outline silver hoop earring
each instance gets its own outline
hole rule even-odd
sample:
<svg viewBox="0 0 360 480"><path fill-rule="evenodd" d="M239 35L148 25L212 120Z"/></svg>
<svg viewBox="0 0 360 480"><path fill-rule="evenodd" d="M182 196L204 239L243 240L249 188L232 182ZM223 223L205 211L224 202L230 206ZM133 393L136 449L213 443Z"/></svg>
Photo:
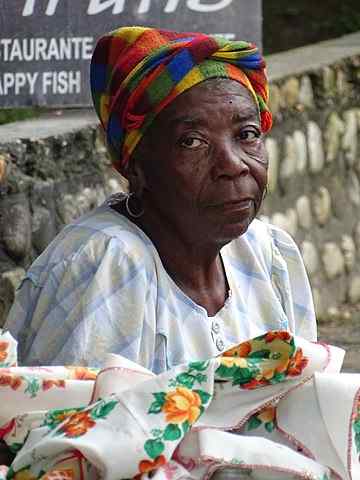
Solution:
<svg viewBox="0 0 360 480"><path fill-rule="evenodd" d="M266 185L265 188L263 192L262 198L262 202L263 202L267 195L268 191L268 187Z"/></svg>
<svg viewBox="0 0 360 480"><path fill-rule="evenodd" d="M132 210L131 209L129 204L130 198L134 196L135 194L133 191L126 196L125 205L126 210L130 217L134 218L138 218L142 216L144 214L144 210L142 207L141 210L139 212L135 212ZM134 198L136 198L135 196Z"/></svg>

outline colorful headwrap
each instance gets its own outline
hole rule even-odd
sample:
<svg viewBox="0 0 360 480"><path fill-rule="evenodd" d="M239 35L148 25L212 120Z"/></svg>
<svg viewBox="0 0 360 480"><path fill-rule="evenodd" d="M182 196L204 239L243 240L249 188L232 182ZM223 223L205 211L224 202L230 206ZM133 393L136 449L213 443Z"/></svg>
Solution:
<svg viewBox="0 0 360 480"><path fill-rule="evenodd" d="M228 78L238 81L251 91L259 109L262 131L266 132L271 128L272 118L267 105L269 93L264 60L255 45L244 41L232 41L199 33L183 33L140 27L124 27L104 35L96 45L91 64L91 88L94 104L104 130L114 166L117 170L124 174L132 153L144 134L159 112L184 91L210 78Z"/></svg>

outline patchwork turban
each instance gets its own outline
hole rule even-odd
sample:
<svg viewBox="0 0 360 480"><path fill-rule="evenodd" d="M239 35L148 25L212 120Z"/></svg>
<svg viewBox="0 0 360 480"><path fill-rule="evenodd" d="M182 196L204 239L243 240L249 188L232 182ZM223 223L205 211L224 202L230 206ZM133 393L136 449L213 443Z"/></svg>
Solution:
<svg viewBox="0 0 360 480"><path fill-rule="evenodd" d="M199 33L183 33L140 27L123 27L101 37L97 44L92 58L90 75L92 96L97 113L103 126L114 167L125 175L129 160L137 145L160 111L184 91L210 78L228 78L239 82L250 90L259 109L262 131L266 132L271 128L272 118L268 108L268 86L265 70L265 62L255 45L244 41L232 41Z"/></svg>

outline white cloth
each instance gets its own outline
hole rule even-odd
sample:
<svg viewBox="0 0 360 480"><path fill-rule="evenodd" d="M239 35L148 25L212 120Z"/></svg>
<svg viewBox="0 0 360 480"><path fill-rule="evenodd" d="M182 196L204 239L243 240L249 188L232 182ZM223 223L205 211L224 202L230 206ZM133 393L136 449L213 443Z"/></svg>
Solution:
<svg viewBox="0 0 360 480"><path fill-rule="evenodd" d="M13 410L0 420L0 424L17 414L15 421L8 423L4 437L8 444L16 447L26 441L12 465L7 478L18 480L116 480L136 477L146 480L150 471L154 480L207 479L215 472L237 472L256 480L357 480L360 476L360 375L339 374L343 356L342 350L290 336L287 332L269 332L235 348L222 357L180 366L157 376L120 359L119 365L113 356L108 367L99 373L90 406L74 408L79 399L79 380L38 390L30 402L25 382L18 386L18 399L15 403L13 389L20 370L12 367L2 372L13 379L0 389L0 406L9 403ZM37 407L54 393L72 410L53 410L19 415L17 402L28 409ZM44 370L32 369L35 378L44 380ZM61 377L60 367L54 367L48 371ZM7 471L0 467L0 478ZM27 376L25 368L21 373L23 378Z"/></svg>

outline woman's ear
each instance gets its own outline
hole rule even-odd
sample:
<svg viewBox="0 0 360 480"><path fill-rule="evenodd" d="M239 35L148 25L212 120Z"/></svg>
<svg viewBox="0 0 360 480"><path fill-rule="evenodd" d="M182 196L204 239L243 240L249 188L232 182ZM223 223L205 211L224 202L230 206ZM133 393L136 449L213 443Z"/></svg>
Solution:
<svg viewBox="0 0 360 480"><path fill-rule="evenodd" d="M139 159L135 157L130 163L127 173L127 177L129 181L130 187L130 192L135 194L138 199L142 198L144 190L147 186L145 173L143 168Z"/></svg>

